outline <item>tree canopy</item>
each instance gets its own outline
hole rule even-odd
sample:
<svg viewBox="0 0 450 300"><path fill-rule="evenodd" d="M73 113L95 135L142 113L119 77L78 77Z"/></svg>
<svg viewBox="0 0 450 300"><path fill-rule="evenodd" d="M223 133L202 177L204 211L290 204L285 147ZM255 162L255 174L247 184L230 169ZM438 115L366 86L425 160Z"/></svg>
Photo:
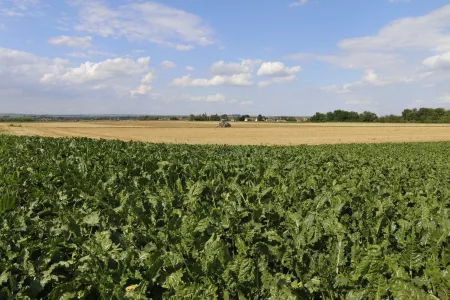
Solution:
<svg viewBox="0 0 450 300"><path fill-rule="evenodd" d="M450 123L450 111L443 108L422 108L418 109L414 108L415 109L405 109L400 116L394 114L379 117L374 113L369 111L365 111L362 113L358 113L353 111L337 110L326 113L321 113L317 112L310 120L312 122L369 122L392 123Z"/></svg>

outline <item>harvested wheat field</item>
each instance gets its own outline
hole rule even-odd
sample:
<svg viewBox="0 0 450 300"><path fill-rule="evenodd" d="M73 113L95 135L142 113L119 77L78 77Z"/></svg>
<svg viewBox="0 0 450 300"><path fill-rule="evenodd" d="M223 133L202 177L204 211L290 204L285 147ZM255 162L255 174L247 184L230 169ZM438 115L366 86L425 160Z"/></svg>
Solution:
<svg viewBox="0 0 450 300"><path fill-rule="evenodd" d="M281 145L359 143L410 142L441 141L450 140L450 125L444 124L376 124L352 123L323 123L319 124L305 123L275 123L255 122L247 123L241 122L232 124L232 128L216 128L216 122L151 121L95 121L93 122L65 122L0 124L0 132L18 135L33 135L57 137L82 137L139 141L159 143L208 144L251 145Z"/></svg>

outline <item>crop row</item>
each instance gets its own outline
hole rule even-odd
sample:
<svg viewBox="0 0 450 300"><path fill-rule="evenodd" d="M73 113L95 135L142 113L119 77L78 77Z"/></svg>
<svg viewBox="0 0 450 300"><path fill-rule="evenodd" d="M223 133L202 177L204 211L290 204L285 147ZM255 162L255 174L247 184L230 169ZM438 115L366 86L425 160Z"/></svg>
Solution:
<svg viewBox="0 0 450 300"><path fill-rule="evenodd" d="M450 299L450 143L435 143L282 147L250 147L167 145L81 139L61 139L0 136L0 299L331 299Z"/></svg>

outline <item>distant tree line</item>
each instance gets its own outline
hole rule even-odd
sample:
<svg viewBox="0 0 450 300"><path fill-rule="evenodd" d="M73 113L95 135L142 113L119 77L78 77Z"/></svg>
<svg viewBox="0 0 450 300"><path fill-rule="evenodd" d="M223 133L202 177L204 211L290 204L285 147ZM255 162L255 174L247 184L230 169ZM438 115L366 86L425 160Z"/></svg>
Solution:
<svg viewBox="0 0 450 300"><path fill-rule="evenodd" d="M220 115L216 114L212 115L208 115L206 113L197 115L192 114L188 117L188 121L219 121L222 119L229 120L228 116L226 115Z"/></svg>
<svg viewBox="0 0 450 300"><path fill-rule="evenodd" d="M177 116L162 116L140 115L97 115L99 116L91 115L75 115L71 116L45 115L31 115L27 116L13 115L6 115L4 116L0 116L0 122L57 122L90 121L104 121L113 120L117 121L134 120L142 121L157 120L178 120L181 118L187 119L185 117Z"/></svg>
<svg viewBox="0 0 450 300"><path fill-rule="evenodd" d="M31 122L35 121L35 119L31 117L14 117L7 116L3 117L0 117L0 122Z"/></svg>
<svg viewBox="0 0 450 300"><path fill-rule="evenodd" d="M419 109L406 109L403 111L401 116L393 114L379 117L375 113L367 111L359 113L353 111L337 110L323 114L318 112L308 120L311 122L367 122L392 123L450 123L450 111L443 108L421 108Z"/></svg>

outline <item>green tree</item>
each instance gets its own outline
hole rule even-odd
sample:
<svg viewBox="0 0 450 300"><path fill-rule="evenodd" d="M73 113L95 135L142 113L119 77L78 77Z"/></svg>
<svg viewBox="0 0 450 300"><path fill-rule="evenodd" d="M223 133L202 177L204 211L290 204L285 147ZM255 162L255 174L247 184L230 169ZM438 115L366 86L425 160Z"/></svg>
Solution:
<svg viewBox="0 0 450 300"><path fill-rule="evenodd" d="M361 114L360 115L360 120L363 122L375 122L378 118L378 117L375 113L367 111L365 111Z"/></svg>

